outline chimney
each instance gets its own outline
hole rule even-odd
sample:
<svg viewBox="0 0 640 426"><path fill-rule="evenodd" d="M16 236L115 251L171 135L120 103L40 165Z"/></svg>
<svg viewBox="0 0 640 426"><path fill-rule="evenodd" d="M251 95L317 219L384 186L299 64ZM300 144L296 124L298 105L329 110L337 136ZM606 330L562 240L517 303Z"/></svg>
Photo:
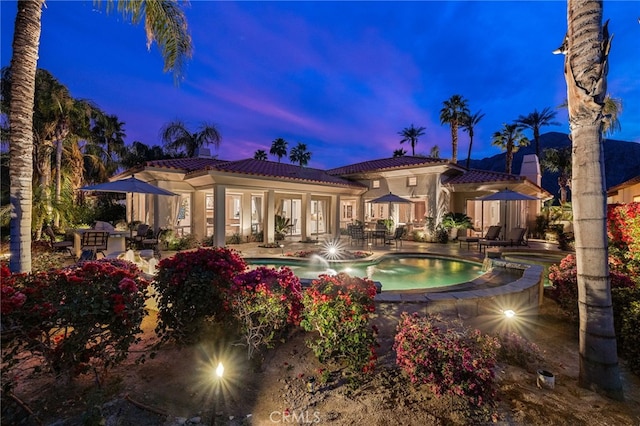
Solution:
<svg viewBox="0 0 640 426"><path fill-rule="evenodd" d="M523 158L520 175L530 180L539 186L541 185L541 173L538 158L535 154L528 154L523 156Z"/></svg>
<svg viewBox="0 0 640 426"><path fill-rule="evenodd" d="M197 157L200 158L212 158L210 149L209 148L201 147L198 150Z"/></svg>

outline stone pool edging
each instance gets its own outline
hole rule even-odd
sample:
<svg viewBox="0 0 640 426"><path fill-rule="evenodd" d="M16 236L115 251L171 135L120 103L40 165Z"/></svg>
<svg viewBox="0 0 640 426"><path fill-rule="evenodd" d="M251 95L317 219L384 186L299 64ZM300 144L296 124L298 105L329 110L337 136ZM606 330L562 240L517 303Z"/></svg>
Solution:
<svg viewBox="0 0 640 426"><path fill-rule="evenodd" d="M415 303L424 304L426 313L433 313L452 314L462 319L466 319L484 315L502 315L505 310L512 309L519 315L536 314L543 298L543 267L539 265L532 265L498 259L491 259L491 270L502 269L515 269L523 271L521 278L506 284L488 288L473 289L473 285L477 285L487 282L482 276L470 282L469 289L449 291L406 292L384 291L375 297L375 301L381 303Z"/></svg>

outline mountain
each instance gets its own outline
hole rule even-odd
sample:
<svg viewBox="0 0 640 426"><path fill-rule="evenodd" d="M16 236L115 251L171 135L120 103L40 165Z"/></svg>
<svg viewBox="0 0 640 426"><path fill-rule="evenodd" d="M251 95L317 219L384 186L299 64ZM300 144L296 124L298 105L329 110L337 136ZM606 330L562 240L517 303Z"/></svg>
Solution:
<svg viewBox="0 0 640 426"><path fill-rule="evenodd" d="M608 139L604 140L605 171L606 187L610 188L628 180L640 174L640 143L631 142ZM505 171L506 152L483 159L470 161L470 168L503 172ZM540 135L540 143L541 153L548 148L562 148L572 145L567 134L556 132L550 132ZM559 187L557 182L558 174L542 170L542 181L541 186L557 198L559 197ZM523 156L527 154L535 154L535 146L532 139L531 145L520 149L514 156L512 170L513 174L519 174ZM569 191L569 201L572 196ZM466 164L462 160L461 165Z"/></svg>

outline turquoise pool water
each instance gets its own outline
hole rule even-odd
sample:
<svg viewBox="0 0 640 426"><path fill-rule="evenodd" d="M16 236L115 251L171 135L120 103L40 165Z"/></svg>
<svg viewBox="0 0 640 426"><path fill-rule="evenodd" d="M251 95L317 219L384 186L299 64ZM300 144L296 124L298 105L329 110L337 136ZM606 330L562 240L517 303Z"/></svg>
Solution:
<svg viewBox="0 0 640 426"><path fill-rule="evenodd" d="M245 259L251 265L263 265L277 268L283 266L289 266L299 278L314 279L321 274L334 274L345 272L352 276L365 277L381 283L383 291L420 289L440 287L463 283L473 280L483 273L481 265L460 260L436 257L403 255L403 256L386 256L374 261L328 262L318 256L307 260L285 259Z"/></svg>

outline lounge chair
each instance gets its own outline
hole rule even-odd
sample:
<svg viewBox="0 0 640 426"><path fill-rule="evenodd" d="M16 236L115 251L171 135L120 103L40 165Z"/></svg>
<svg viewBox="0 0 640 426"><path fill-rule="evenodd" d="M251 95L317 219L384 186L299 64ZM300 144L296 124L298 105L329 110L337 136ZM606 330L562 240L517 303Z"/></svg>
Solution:
<svg viewBox="0 0 640 426"><path fill-rule="evenodd" d="M478 244L482 241L493 241L497 240L499 235L502 228L501 226L490 226L487 231L487 232L483 238L472 236L459 236L458 239L460 249L463 242L467 242L467 249L469 249L471 244Z"/></svg>
<svg viewBox="0 0 640 426"><path fill-rule="evenodd" d="M526 228L512 228L507 234L505 240L483 241L479 241L479 249L482 253L483 247L484 245L486 251L486 247L498 247L513 246L526 245L525 237L526 233Z"/></svg>

